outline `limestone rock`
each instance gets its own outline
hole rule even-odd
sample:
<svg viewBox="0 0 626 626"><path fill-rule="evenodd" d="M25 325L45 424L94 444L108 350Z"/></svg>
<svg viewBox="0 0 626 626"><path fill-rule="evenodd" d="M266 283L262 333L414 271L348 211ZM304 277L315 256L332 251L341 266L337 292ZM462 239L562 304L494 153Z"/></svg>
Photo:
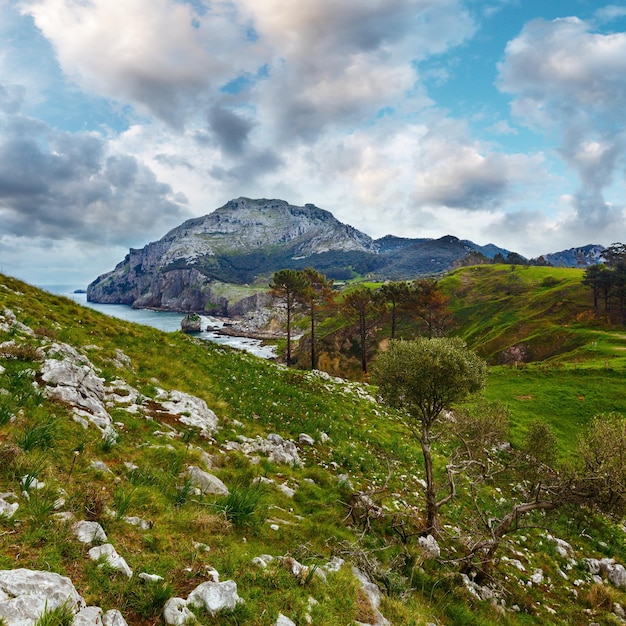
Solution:
<svg viewBox="0 0 626 626"><path fill-rule="evenodd" d="M277 620L275 623L275 626L296 626L296 624L290 619L281 613L279 613Z"/></svg>
<svg viewBox="0 0 626 626"><path fill-rule="evenodd" d="M305 433L301 433L298 438L298 442L300 445L313 446L315 445L315 442L313 438L309 435Z"/></svg>
<svg viewBox="0 0 626 626"><path fill-rule="evenodd" d="M46 610L51 610L64 605L76 612L85 607L85 603L74 587L70 579L55 573L22 569L0 571L0 619L4 619L9 626L16 624L23 626L31 626L41 615Z"/></svg>
<svg viewBox="0 0 626 626"><path fill-rule="evenodd" d="M15 513L19 507L18 502L10 503L1 498L0 499L0 517L5 517L10 519Z"/></svg>
<svg viewBox="0 0 626 626"><path fill-rule="evenodd" d="M209 613L214 614L224 609L232 609L244 601L238 596L236 583L232 580L228 580L223 582L217 582L209 581L201 584L190 593L187 599L187 604L191 606L196 605L206 609Z"/></svg>
<svg viewBox="0 0 626 626"><path fill-rule="evenodd" d="M105 532L99 523L92 521L77 521L72 527L72 531L79 541L86 544L99 543L106 543L108 539Z"/></svg>
<svg viewBox="0 0 626 626"><path fill-rule="evenodd" d="M105 561L109 566L130 578L132 577L133 573L123 557L120 556L115 549L112 544L105 544L90 549L88 553L89 557L93 560L96 561L103 557Z"/></svg>
<svg viewBox="0 0 626 626"><path fill-rule="evenodd" d="M390 626L390 622L383 616L379 609L381 601L381 593L378 587L368 579L366 575L355 567L352 570L355 576L359 581L363 590L367 596L370 602L375 621L370 624L370 626Z"/></svg>
<svg viewBox="0 0 626 626"><path fill-rule="evenodd" d="M169 599L166 603L163 610L163 618L166 624L170 626L182 626L195 623L196 619L194 614L187 608L187 601L181 598L175 597Z"/></svg>
<svg viewBox="0 0 626 626"><path fill-rule="evenodd" d="M126 621L120 611L113 609L108 611L104 614L102 618L102 622L103 626L128 626Z"/></svg>
<svg viewBox="0 0 626 626"><path fill-rule="evenodd" d="M187 475L191 480L194 486L198 487L202 493L218 495L228 495L229 491L225 484L220 479L213 475L206 472L195 466L190 466L187 470Z"/></svg>
<svg viewBox="0 0 626 626"><path fill-rule="evenodd" d="M208 437L218 429L218 419L215 413L207 406L205 401L201 399L179 391L175 390L169 393L169 398L161 403L164 409L178 417L178 421L186 425L200 429L203 436Z"/></svg>
<svg viewBox="0 0 626 626"><path fill-rule="evenodd" d="M425 537L420 537L418 541L423 555L425 559L434 559L439 558L441 553L439 545L435 538L430 534Z"/></svg>
<svg viewBox="0 0 626 626"><path fill-rule="evenodd" d="M82 609L76 614L72 623L72 626L102 626L102 608L90 606Z"/></svg>

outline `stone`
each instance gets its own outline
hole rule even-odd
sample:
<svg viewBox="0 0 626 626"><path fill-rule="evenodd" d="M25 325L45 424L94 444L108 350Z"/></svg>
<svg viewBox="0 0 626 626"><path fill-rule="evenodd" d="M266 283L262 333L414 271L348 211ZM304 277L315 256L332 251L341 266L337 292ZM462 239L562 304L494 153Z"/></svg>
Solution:
<svg viewBox="0 0 626 626"><path fill-rule="evenodd" d="M128 626L126 621L120 611L115 609L112 609L103 614L102 621L103 626Z"/></svg>
<svg viewBox="0 0 626 626"><path fill-rule="evenodd" d="M195 466L189 466L187 469L187 475L191 480L194 486L198 487L203 494L224 495L228 495L229 491L225 484L220 479L213 475L206 472Z"/></svg>
<svg viewBox="0 0 626 626"><path fill-rule="evenodd" d="M90 606L82 609L76 614L72 623L72 626L102 626L102 608Z"/></svg>
<svg viewBox="0 0 626 626"><path fill-rule="evenodd" d="M103 378L98 377L94 367L89 360L67 344L53 344L48 350L48 357L41 366L41 379L45 386L45 393L70 405L84 410L83 417L88 415L87 419L103 431L113 428L113 422L104 405L106 394Z"/></svg>
<svg viewBox="0 0 626 626"><path fill-rule="evenodd" d="M76 612L84 608L85 604L83 598L79 595L70 579L52 572L37 571L20 568L12 570L0 570L0 619L4 619L8 625L14 624L25 625L34 623L45 610L52 610L64 605Z"/></svg>
<svg viewBox="0 0 626 626"><path fill-rule="evenodd" d="M218 429L218 419L215 413L207 406L205 401L201 399L179 391L170 391L168 400L161 403L164 409L177 416L179 422L192 427L198 428L204 437L209 437Z"/></svg>
<svg viewBox="0 0 626 626"><path fill-rule="evenodd" d="M533 584L542 584L544 580L544 575L542 569L538 569L531 575L530 580L531 580Z"/></svg>
<svg viewBox="0 0 626 626"><path fill-rule="evenodd" d="M353 567L352 571L354 575L359 581L364 592L369 600L375 621L371 623L371 626L390 626L390 622L383 616L379 609L381 601L381 593L378 587L368 579L366 575L355 567Z"/></svg>
<svg viewBox="0 0 626 626"><path fill-rule="evenodd" d="M434 559L439 558L441 553L439 545L435 538L430 534L425 537L420 537L418 541L420 547L423 555L425 559Z"/></svg>
<svg viewBox="0 0 626 626"><path fill-rule="evenodd" d="M192 624L196 622L195 616L187 607L187 601L181 598L175 597L169 599L164 606L163 613L163 618L166 624L170 626L183 626L187 624Z"/></svg>
<svg viewBox="0 0 626 626"><path fill-rule="evenodd" d="M101 543L107 543L108 539L105 532L99 523L92 521L78 521L72 526L72 530L77 539L81 542L86 544Z"/></svg>
<svg viewBox="0 0 626 626"><path fill-rule="evenodd" d="M277 620L275 623L275 626L296 626L296 624L290 619L281 613L279 613Z"/></svg>
<svg viewBox="0 0 626 626"><path fill-rule="evenodd" d="M123 557L118 554L112 544L105 544L90 549L88 553L90 559L96 561L103 558L110 567L124 574L129 578L132 578L133 573Z"/></svg>
<svg viewBox="0 0 626 626"><path fill-rule="evenodd" d="M138 578L146 582L160 582L164 580L165 579L161 576L154 574L149 574L147 573L143 572L138 575Z"/></svg>
<svg viewBox="0 0 626 626"><path fill-rule="evenodd" d="M194 589L189 595L187 599L187 604L191 606L196 605L207 610L212 615L224 609L233 609L239 604L244 602L238 595L236 582L230 580L219 582L208 581L201 584Z"/></svg>
<svg viewBox="0 0 626 626"><path fill-rule="evenodd" d="M309 435L305 433L301 433L298 438L298 443L301 445L310 446L314 446L315 442L313 438Z"/></svg>
<svg viewBox="0 0 626 626"><path fill-rule="evenodd" d="M272 555L264 554L259 556L252 559L252 563L256 565L262 569L266 569L270 563L275 559Z"/></svg>
<svg viewBox="0 0 626 626"><path fill-rule="evenodd" d="M610 582L617 587L626 587L626 570L623 565L619 564L612 564L607 567L607 576Z"/></svg>
<svg viewBox="0 0 626 626"><path fill-rule="evenodd" d="M0 517L5 517L9 519L12 518L15 513L19 507L18 502L10 503L0 498Z"/></svg>
<svg viewBox="0 0 626 626"><path fill-rule="evenodd" d="M136 526L143 530L147 530L151 529L153 525L151 522L135 516L124 516L122 519L127 523L131 525Z"/></svg>
<svg viewBox="0 0 626 626"><path fill-rule="evenodd" d="M185 316L181 321L181 330L185 333L197 333L201 332L202 328L202 320L201 316L195 313L192 313Z"/></svg>

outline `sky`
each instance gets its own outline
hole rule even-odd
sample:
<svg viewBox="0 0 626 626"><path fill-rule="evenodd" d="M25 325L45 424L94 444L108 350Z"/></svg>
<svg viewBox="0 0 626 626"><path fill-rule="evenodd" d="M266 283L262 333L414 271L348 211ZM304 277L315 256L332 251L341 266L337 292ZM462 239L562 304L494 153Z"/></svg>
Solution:
<svg viewBox="0 0 626 626"><path fill-rule="evenodd" d="M141 248L189 218L208 214L235 197L279 198L297 205L312 203L371 236L436 237L452 235L484 245L490 242L529 257L585 245L626 242L626 3L585 0L0 0L0 271L35 284L85 284L112 268L133 248Z"/></svg>

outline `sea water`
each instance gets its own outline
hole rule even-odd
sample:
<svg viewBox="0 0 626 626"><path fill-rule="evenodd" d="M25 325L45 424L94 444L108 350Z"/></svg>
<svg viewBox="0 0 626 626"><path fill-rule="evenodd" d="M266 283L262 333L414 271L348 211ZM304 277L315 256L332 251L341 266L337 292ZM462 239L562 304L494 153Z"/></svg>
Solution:
<svg viewBox="0 0 626 626"><path fill-rule="evenodd" d="M130 306L118 304L102 304L87 301L86 293L77 291L80 287L69 285L43 285L39 287L54 294L69 297L79 304L91 308L109 316L156 328L165 332L172 332L181 330L181 322L186 314L166 311L157 311L149 309L134 309ZM246 351L262 358L270 359L276 356L274 346L264 346L260 340L243 337L235 337L222 335L217 332L224 324L221 320L210 317L203 317L202 328L210 328L194 335L204 340Z"/></svg>

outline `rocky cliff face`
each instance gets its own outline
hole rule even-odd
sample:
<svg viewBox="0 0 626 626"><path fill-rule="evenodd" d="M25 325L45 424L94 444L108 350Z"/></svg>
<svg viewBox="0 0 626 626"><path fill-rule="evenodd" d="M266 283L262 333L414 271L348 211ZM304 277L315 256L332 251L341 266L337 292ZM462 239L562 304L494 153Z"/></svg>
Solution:
<svg viewBox="0 0 626 626"><path fill-rule="evenodd" d="M229 302L225 297L216 295L214 288L218 282L240 284L253 282L257 276L268 275L285 267L316 265L315 261L332 256L332 261L349 268L355 255L377 256L377 246L370 237L336 220L332 214L311 204L299 208L281 200L254 200L239 197L206 216L190 220L167 233L161 240L149 244L142 249L131 249L126 257L113 271L101 276L88 286L87 299L95 302L128 304L138 308L206 312L224 315L229 314Z"/></svg>

